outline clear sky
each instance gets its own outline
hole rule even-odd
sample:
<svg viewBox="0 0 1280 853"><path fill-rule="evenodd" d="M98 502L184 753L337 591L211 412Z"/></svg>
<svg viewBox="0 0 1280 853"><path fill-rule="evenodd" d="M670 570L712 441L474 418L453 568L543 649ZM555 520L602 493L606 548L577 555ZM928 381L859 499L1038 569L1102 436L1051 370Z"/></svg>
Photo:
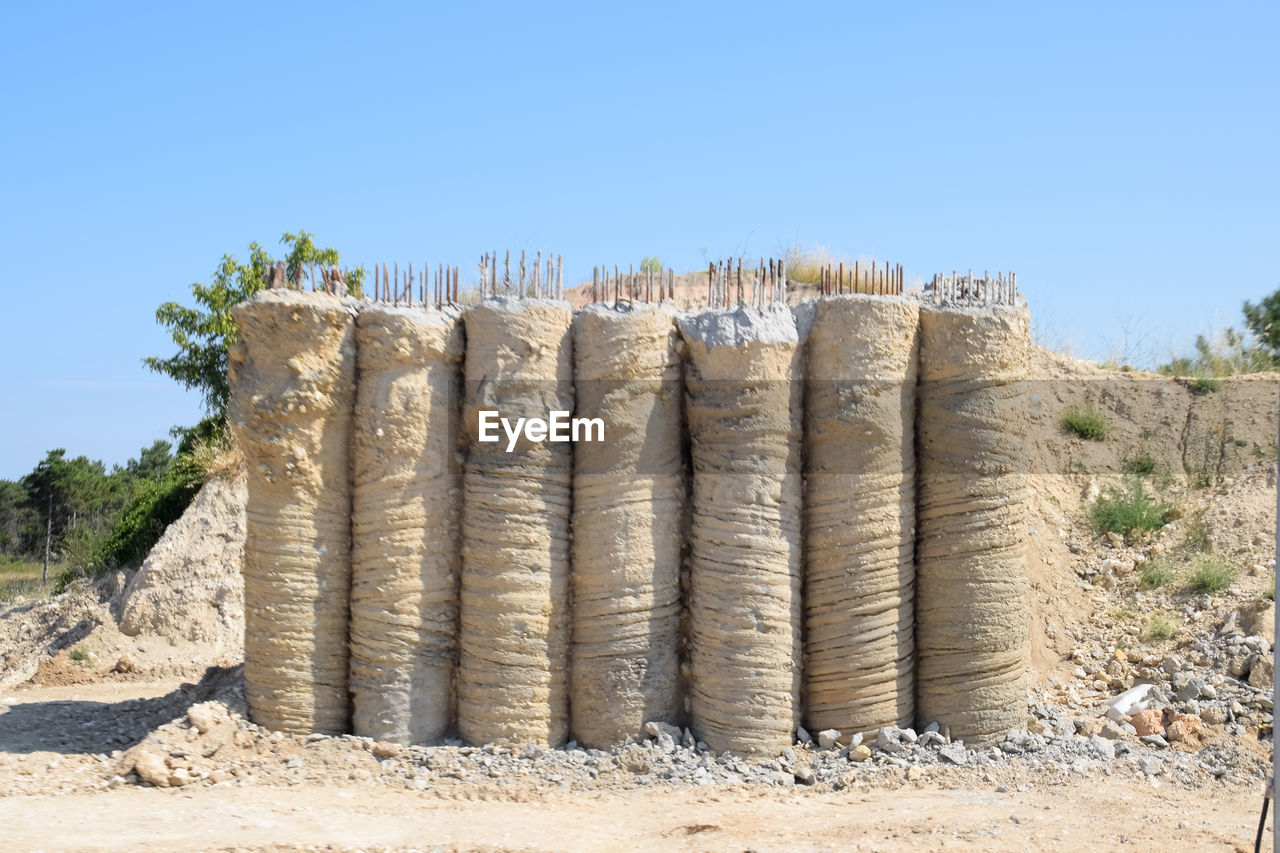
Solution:
<svg viewBox="0 0 1280 853"><path fill-rule="evenodd" d="M201 412L198 398L141 366L142 356L173 352L153 310L211 274L220 256L304 227L352 263L445 261L468 268L489 248L561 251L570 281L589 276L592 263L631 263L654 253L678 269L694 269L706 256L768 255L795 241L902 263L910 277L956 268L1016 269L1044 341L1069 342L1085 357L1183 342L1221 322L1238 322L1240 304L1280 287L1277 151L1280 147L1280 3L957 4L609 4L7 3L0 10L6 45L0 56L0 249L5 299L0 314L0 477L19 477L55 446L117 464Z"/></svg>

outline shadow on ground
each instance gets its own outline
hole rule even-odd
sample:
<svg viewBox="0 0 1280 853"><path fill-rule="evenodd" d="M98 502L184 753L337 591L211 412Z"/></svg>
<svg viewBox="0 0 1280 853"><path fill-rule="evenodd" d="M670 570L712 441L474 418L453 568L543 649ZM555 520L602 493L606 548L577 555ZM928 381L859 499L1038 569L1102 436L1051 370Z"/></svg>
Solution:
<svg viewBox="0 0 1280 853"><path fill-rule="evenodd" d="M94 754L126 749L143 740L159 726L183 714L191 705L237 692L242 684L242 664L234 667L208 667L198 684L185 683L164 696L112 702L65 700L41 701L15 704L0 709L0 752L16 753L51 752L66 754Z"/></svg>

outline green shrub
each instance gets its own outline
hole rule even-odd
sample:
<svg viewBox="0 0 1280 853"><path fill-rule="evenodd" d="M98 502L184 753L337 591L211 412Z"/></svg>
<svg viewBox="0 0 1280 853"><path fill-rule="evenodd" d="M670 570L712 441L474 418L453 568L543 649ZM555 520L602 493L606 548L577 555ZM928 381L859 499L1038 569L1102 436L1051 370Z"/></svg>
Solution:
<svg viewBox="0 0 1280 853"><path fill-rule="evenodd" d="M1144 565L1139 573L1138 586L1143 589L1156 589L1169 583L1175 578L1175 573L1172 567L1165 560L1152 560Z"/></svg>
<svg viewBox="0 0 1280 853"><path fill-rule="evenodd" d="M1197 558L1193 565L1192 571L1188 578L1188 587L1195 592L1213 593L1224 590L1234 582L1237 576L1237 570L1233 565L1222 559L1205 555Z"/></svg>
<svg viewBox="0 0 1280 853"><path fill-rule="evenodd" d="M1197 516L1191 519L1187 523L1181 545L1182 551L1188 554L1203 553L1211 550L1209 529L1202 517Z"/></svg>
<svg viewBox="0 0 1280 853"><path fill-rule="evenodd" d="M120 566L140 564L167 527L181 516L202 485L204 475L189 463L176 464L162 481L142 483L126 507L120 519L109 533L88 547L82 547L81 559L60 572L54 585L54 594L61 593L77 577L98 578Z"/></svg>
<svg viewBox="0 0 1280 853"><path fill-rule="evenodd" d="M1130 481L1120 488L1112 488L1097 499L1090 510L1090 519L1096 531L1100 533L1112 532L1125 535L1133 531L1152 531L1160 529L1166 522L1173 505L1157 500L1147 492L1141 481L1136 479Z"/></svg>
<svg viewBox="0 0 1280 853"><path fill-rule="evenodd" d="M1109 424L1105 417L1099 412L1090 407L1082 408L1072 406L1065 410L1061 416L1059 423L1064 431L1075 435L1082 439L1094 441L1105 441L1109 430Z"/></svg>
<svg viewBox="0 0 1280 853"><path fill-rule="evenodd" d="M1222 380L1216 378L1206 377L1197 377L1192 379L1188 386L1192 393L1198 395L1202 395L1210 393L1217 390L1221 387Z"/></svg>
<svg viewBox="0 0 1280 853"><path fill-rule="evenodd" d="M1126 457L1122 462L1122 470L1127 474L1135 476L1148 476L1155 472L1158 464L1156 458L1144 449Z"/></svg>
<svg viewBox="0 0 1280 853"><path fill-rule="evenodd" d="M1171 639L1175 636L1177 627L1173 619L1167 614L1161 611L1157 611L1151 615L1145 625L1142 632L1143 639L1149 641L1165 641Z"/></svg>
<svg viewBox="0 0 1280 853"><path fill-rule="evenodd" d="M90 654L79 648L73 648L69 653L69 658L78 665L83 667L88 665L91 660Z"/></svg>

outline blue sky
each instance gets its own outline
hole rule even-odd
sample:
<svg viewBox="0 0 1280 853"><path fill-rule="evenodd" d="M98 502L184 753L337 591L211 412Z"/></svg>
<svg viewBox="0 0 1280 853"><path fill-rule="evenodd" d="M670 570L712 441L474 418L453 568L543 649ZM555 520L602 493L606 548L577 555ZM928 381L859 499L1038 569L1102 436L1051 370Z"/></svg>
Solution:
<svg viewBox="0 0 1280 853"><path fill-rule="evenodd" d="M594 262L629 263L651 254L682 270L713 256L770 254L795 241L902 263L910 276L966 267L1016 270L1043 336L1091 357L1178 345L1222 322L1238 322L1240 303L1280 287L1277 149L1280 145L1280 4L736 4L691 7L685 4L81 4L4 4L0 80L5 132L0 137L0 233L5 297L0 319L0 477L19 477L55 446L115 463L200 414L199 399L140 366L141 357L173 350L153 311L211 274L220 256L304 227L353 264L392 260L470 265L489 247L563 252L568 279L587 277Z"/></svg>

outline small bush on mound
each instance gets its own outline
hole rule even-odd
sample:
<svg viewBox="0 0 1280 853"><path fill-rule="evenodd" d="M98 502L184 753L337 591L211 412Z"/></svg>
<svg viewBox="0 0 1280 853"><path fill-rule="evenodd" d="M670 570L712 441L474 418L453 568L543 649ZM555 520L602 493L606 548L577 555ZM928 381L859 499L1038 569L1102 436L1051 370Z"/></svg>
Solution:
<svg viewBox="0 0 1280 853"><path fill-rule="evenodd" d="M1134 479L1121 488L1111 488L1097 499L1090 510L1090 520L1098 533L1112 532L1125 535L1133 531L1154 531L1164 526L1172 509L1171 504L1157 500L1147 492L1141 481Z"/></svg>
<svg viewBox="0 0 1280 853"><path fill-rule="evenodd" d="M1109 423L1103 415L1090 407L1082 408L1072 406L1065 410L1061 416L1059 423L1063 430L1085 440L1102 441L1106 439L1109 429Z"/></svg>
<svg viewBox="0 0 1280 853"><path fill-rule="evenodd" d="M1169 615L1161 611L1157 611L1149 618L1142 631L1143 639L1149 641L1165 641L1175 637L1177 625Z"/></svg>
<svg viewBox="0 0 1280 853"><path fill-rule="evenodd" d="M1206 555L1197 558L1193 565L1192 571L1188 579L1188 587L1192 590L1197 592L1212 593L1221 591L1229 587L1235 580L1237 576L1237 570L1233 565L1222 559Z"/></svg>
<svg viewBox="0 0 1280 853"><path fill-rule="evenodd" d="M1142 589L1153 589L1161 587L1173 581L1175 576L1173 568L1164 560L1152 560L1144 565L1139 573L1138 586Z"/></svg>
<svg viewBox="0 0 1280 853"><path fill-rule="evenodd" d="M1126 456L1122 463L1122 470L1127 474L1135 476L1149 476L1155 472L1158 464L1154 456L1144 449L1130 456Z"/></svg>
<svg viewBox="0 0 1280 853"><path fill-rule="evenodd" d="M1219 389L1222 384L1222 380L1216 378L1206 377L1197 377L1191 380L1188 387L1194 394L1201 395L1210 393Z"/></svg>

